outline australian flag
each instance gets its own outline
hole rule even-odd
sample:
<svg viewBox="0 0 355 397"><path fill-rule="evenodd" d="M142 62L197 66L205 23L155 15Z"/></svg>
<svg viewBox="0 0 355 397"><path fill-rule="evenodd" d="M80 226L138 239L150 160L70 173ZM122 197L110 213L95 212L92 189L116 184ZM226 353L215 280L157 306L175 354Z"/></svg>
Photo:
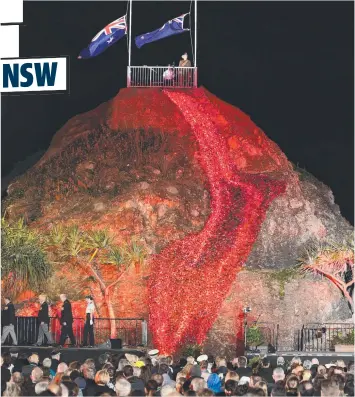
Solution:
<svg viewBox="0 0 355 397"><path fill-rule="evenodd" d="M92 40L88 47L81 51L78 57L80 59L92 58L100 54L127 34L126 15L109 24L96 35Z"/></svg>
<svg viewBox="0 0 355 397"><path fill-rule="evenodd" d="M184 20L185 16L189 14L187 13L171 20L164 24L161 28L156 30L152 32L146 33L135 38L136 47L140 48L144 45L173 35L180 34L190 29L183 29Z"/></svg>

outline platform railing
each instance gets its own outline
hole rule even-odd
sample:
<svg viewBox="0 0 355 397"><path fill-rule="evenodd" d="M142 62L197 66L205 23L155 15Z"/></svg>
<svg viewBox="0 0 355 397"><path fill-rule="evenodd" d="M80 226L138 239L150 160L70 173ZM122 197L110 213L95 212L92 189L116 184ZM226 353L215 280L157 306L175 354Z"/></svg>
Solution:
<svg viewBox="0 0 355 397"><path fill-rule="evenodd" d="M294 336L295 350L300 351L313 351L317 352L321 351L325 352L334 350L334 340L336 336L344 336L354 331L354 324L350 323L343 323L340 322L336 323L312 323L304 324L301 329L296 330Z"/></svg>
<svg viewBox="0 0 355 397"><path fill-rule="evenodd" d="M136 87L145 88L152 87L175 88L197 88L197 67L185 67L163 66L131 66L127 68L127 87Z"/></svg>
<svg viewBox="0 0 355 397"><path fill-rule="evenodd" d="M96 345L104 343L111 337L111 325L113 322L115 330L116 337L122 339L122 346L145 346L147 343L147 324L145 320L140 318L117 318L113 319L105 318L94 318L94 333ZM37 317L16 317L15 330L19 345L31 345L37 342L38 335L39 323ZM77 344L82 344L85 322L85 318L73 318L73 331ZM49 327L53 339L55 343L59 343L61 331L61 326L59 318L55 317L51 317ZM4 344L12 343L9 335Z"/></svg>

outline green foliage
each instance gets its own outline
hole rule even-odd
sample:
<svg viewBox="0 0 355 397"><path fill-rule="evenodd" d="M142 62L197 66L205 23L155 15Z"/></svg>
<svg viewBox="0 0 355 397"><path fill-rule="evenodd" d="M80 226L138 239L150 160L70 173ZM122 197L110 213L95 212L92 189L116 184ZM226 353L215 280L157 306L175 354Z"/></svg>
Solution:
<svg viewBox="0 0 355 397"><path fill-rule="evenodd" d="M247 335L246 337L248 346L258 346L262 344L264 340L264 338L262 332L258 326L257 325L253 325L247 328Z"/></svg>
<svg viewBox="0 0 355 397"><path fill-rule="evenodd" d="M354 329L353 329L349 332L338 332L337 335L334 336L331 341L331 345L333 348L336 344L345 345L354 345Z"/></svg>
<svg viewBox="0 0 355 397"><path fill-rule="evenodd" d="M259 363L263 360L262 359L260 355L256 356L255 356L249 360L248 366L251 367L256 363L260 364Z"/></svg>
<svg viewBox="0 0 355 397"><path fill-rule="evenodd" d="M144 262L146 258L146 252L144 248L136 239L132 239L130 243L125 245L126 246L122 247L122 252L126 261L132 263L142 265Z"/></svg>
<svg viewBox="0 0 355 397"><path fill-rule="evenodd" d="M1 240L2 246L1 263L2 277L4 281L4 289L11 295L15 295L26 289L31 289L39 292L42 285L47 281L53 271L45 252L44 247L38 234L26 226L22 218L14 223L9 223L2 217L1 227Z"/></svg>
<svg viewBox="0 0 355 397"><path fill-rule="evenodd" d="M196 344L186 344L182 347L181 351L181 355L184 357L188 357L191 356L195 358L196 359L202 352L202 345Z"/></svg>

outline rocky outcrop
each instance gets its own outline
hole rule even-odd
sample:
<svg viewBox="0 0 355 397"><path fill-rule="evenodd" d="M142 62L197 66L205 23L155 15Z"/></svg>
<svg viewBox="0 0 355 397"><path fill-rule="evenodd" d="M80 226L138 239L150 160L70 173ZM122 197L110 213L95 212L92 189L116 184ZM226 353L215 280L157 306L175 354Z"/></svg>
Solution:
<svg viewBox="0 0 355 397"><path fill-rule="evenodd" d="M46 234L55 225L78 225L85 230L108 229L115 237L115 243L120 244L135 236L143 243L150 257L145 269L139 272L127 273L115 288L113 301L120 316L148 317L150 300L147 294L147 284L154 265L155 255L163 252L172 244L189 236L201 236L207 224L213 217L215 195L213 184L223 182L243 181L243 190L247 183L257 191L259 181L265 181L265 197L271 194L275 186L283 186L265 208L265 215L253 217L261 224L254 230L256 238L250 242L250 254L246 250L240 264L252 270L280 271L294 266L307 245L313 241L342 241L352 232L352 227L341 215L330 189L309 174L293 166L275 143L270 140L243 112L223 102L204 89L199 89L193 93L176 93L175 99L159 89L125 89L109 102L88 113L74 117L56 134L49 149L37 165L9 185L8 196L3 205L6 217L13 219L24 216L32 227ZM217 318L209 334L207 345L213 340L223 349L235 343L225 343L237 335L241 328L235 313L240 313L242 303L247 302L271 321L280 324L280 344L290 347L293 329L308 321L316 321L321 312L322 318L343 319L347 311L337 290L327 283L311 280L293 280L285 286L283 299L258 273L233 270L230 279L235 282L220 294L216 290L209 296L217 300L226 295L223 305L216 312ZM312 301L317 298L317 287L329 296L331 302L324 311L314 302L304 311L295 312L299 304L296 298L302 294ZM231 202L235 208L227 230L242 224L245 202L236 194ZM208 108L208 117L195 122L192 114L185 115L182 107L177 103L193 98L201 116ZM215 130L214 139L219 139L227 149L222 153L220 144L197 138L196 130ZM223 153L216 158L218 174L205 168L210 166L202 145L208 146L212 154ZM293 319L286 322L282 320L288 310L293 313ZM153 273L155 281L159 282L157 273Z"/></svg>

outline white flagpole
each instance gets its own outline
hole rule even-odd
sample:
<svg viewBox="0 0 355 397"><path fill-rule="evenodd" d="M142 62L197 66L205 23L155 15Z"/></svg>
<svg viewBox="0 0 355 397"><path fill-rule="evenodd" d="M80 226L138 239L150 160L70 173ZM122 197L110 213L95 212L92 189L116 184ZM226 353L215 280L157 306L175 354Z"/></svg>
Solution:
<svg viewBox="0 0 355 397"><path fill-rule="evenodd" d="M128 62L130 67L131 65L131 34L132 18L132 0L130 0L130 7L129 24L129 59Z"/></svg>
<svg viewBox="0 0 355 397"><path fill-rule="evenodd" d="M195 10L194 14L195 20L195 32L194 30L195 42L194 61L194 66L196 69L197 65L197 0L195 0Z"/></svg>

